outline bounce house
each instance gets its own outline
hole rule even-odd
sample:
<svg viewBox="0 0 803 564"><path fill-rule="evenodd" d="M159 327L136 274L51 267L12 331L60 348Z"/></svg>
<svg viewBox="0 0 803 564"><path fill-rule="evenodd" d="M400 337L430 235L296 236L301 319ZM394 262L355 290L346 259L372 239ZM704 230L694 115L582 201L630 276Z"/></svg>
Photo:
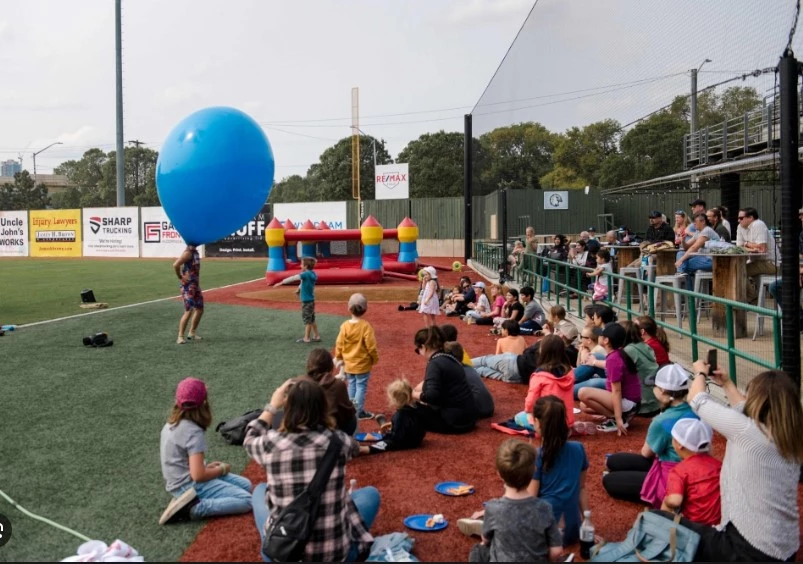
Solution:
<svg viewBox="0 0 803 564"><path fill-rule="evenodd" d="M297 229L288 219L284 225L274 217L265 230L265 239L268 246L268 258L266 281L272 285L300 272L300 257L314 257L318 260L315 269L318 278L316 283L326 285L364 283L380 283L385 276L416 280L418 227L408 216L394 229L384 229L373 216L368 216L359 229L332 230L323 221L316 227L309 219ZM361 241L362 252L360 257L348 256L338 257L331 254L330 241ZM399 239L399 252L382 254L380 250L382 239ZM297 248L300 242L301 246L300 253Z"/></svg>

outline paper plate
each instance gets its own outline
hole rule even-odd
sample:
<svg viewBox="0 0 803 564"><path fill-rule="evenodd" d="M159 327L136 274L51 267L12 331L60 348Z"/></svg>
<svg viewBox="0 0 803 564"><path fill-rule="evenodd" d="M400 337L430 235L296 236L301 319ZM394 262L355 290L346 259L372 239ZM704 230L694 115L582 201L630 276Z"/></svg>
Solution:
<svg viewBox="0 0 803 564"><path fill-rule="evenodd" d="M439 483L435 486L435 490L439 493L449 496L464 496L473 494L475 491L474 487L468 492L463 494L459 494L451 493L449 490L453 488L458 488L462 486L470 485L462 482L449 481Z"/></svg>
<svg viewBox="0 0 803 564"><path fill-rule="evenodd" d="M361 442L375 442L383 440L383 434L379 433L367 433L363 432L361 433L356 433L354 436L355 439Z"/></svg>
<svg viewBox="0 0 803 564"><path fill-rule="evenodd" d="M441 523L436 524L430 528L426 527L426 521L432 517L432 514L418 514L416 515L412 515L404 519L404 525L409 528L414 530L427 532L438 531L446 528L448 524L448 520L445 520Z"/></svg>

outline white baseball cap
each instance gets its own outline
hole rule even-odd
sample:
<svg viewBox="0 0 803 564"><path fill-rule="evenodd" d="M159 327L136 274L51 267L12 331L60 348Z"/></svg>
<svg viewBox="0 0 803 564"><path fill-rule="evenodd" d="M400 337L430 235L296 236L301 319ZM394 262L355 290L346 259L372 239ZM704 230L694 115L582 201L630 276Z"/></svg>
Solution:
<svg viewBox="0 0 803 564"><path fill-rule="evenodd" d="M423 271L429 274L431 278L436 279L437 279L437 272L435 268L431 266L423 267Z"/></svg>
<svg viewBox="0 0 803 564"><path fill-rule="evenodd" d="M671 432L672 437L685 448L693 452L707 452L710 448L710 444L713 437L713 430L708 424L699 419L687 417L677 420L673 426Z"/></svg>
<svg viewBox="0 0 803 564"><path fill-rule="evenodd" d="M654 385L666 391L680 391L689 389L689 373L678 364L669 364L659 369L656 375Z"/></svg>
<svg viewBox="0 0 803 564"><path fill-rule="evenodd" d="M473 287L485 289L486 287L485 283L481 281L478 281L473 284Z"/></svg>

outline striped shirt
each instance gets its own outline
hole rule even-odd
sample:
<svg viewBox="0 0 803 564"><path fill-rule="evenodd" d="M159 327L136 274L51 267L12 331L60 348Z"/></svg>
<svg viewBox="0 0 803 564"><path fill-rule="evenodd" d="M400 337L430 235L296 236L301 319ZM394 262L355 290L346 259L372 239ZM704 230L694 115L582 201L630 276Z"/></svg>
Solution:
<svg viewBox="0 0 803 564"><path fill-rule="evenodd" d="M728 440L720 478L721 500L721 522L717 529L723 530L729 522L733 524L745 540L756 549L771 557L783 560L796 553L799 547L799 517L797 497L800 466L796 463L783 458L771 440L753 419L743 414L744 402L730 408L719 403L706 393L700 393L689 403L698 416Z"/></svg>
<svg viewBox="0 0 803 564"><path fill-rule="evenodd" d="M244 445L248 455L265 468L267 476L266 504L270 515L266 523L266 531L271 527L273 517L291 503L311 482L329 444L333 431L322 429L300 433L289 433L272 430L259 418L248 424ZM335 431L343 443L342 451L320 498L318 517L305 550L304 562L328 562L343 561L347 558L353 541L358 543L360 552L368 549L373 540L362 521L355 504L347 493L345 485L345 462L359 453L359 443L340 431Z"/></svg>

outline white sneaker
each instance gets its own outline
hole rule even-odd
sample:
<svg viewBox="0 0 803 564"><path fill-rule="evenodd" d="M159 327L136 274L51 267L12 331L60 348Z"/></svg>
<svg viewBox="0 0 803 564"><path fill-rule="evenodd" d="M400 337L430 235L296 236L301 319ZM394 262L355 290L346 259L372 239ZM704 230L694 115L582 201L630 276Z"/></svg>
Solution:
<svg viewBox="0 0 803 564"><path fill-rule="evenodd" d="M467 536L482 536L482 532L483 520L479 519L463 518L457 521L460 532Z"/></svg>
<svg viewBox="0 0 803 564"><path fill-rule="evenodd" d="M178 497L173 497L168 506L162 514L159 520L159 525L164 525L174 521L189 520L189 514L190 508L198 502L197 494L194 488L190 488Z"/></svg>

